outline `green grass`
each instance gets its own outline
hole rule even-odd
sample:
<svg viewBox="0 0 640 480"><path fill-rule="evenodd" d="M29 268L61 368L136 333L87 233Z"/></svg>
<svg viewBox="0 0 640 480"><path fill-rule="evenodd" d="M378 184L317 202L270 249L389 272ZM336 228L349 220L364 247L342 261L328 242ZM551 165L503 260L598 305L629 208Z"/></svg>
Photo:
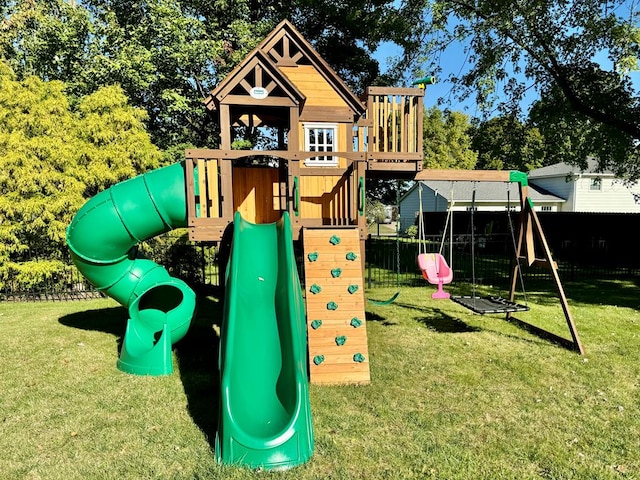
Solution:
<svg viewBox="0 0 640 480"><path fill-rule="evenodd" d="M366 307L372 383L368 386L310 387L316 446L310 463L283 473L255 472L217 465L211 450L216 426L217 343L214 324L219 320L219 304L214 298L201 299L198 316L189 334L175 347L175 373L167 377L136 377L119 372L114 366L127 312L109 299L60 303L0 303L0 366L3 374L0 378L0 479L233 479L256 478L310 479L640 479L640 290L632 283L567 284L565 288L586 352L584 357L525 331L495 316L478 316L449 301L430 300L431 287L405 288L392 305ZM551 295L528 291L529 311L517 317L567 337L563 314ZM367 291L370 299L387 299L396 289Z"/></svg>

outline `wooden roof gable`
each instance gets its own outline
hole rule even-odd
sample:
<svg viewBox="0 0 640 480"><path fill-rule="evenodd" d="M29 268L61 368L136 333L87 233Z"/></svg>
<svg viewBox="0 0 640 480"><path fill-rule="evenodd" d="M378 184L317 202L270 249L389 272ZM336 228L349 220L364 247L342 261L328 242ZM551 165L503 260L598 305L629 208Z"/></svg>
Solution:
<svg viewBox="0 0 640 480"><path fill-rule="evenodd" d="M247 105L257 103L253 95L265 95L266 98L260 100L262 106L291 106L298 105L306 100L304 96L261 50L256 49L239 64L210 94L205 100L205 105L211 110L215 110L220 103Z"/></svg>
<svg viewBox="0 0 640 480"><path fill-rule="evenodd" d="M358 116L364 114L365 106L346 84L292 24L285 19L212 91L205 101L208 108L213 110L220 102L247 104L256 102L250 95L252 88L266 88L270 98L274 89L279 88L275 96L287 96L296 104L304 102L305 97L279 68L301 65L312 65L353 111ZM283 102L276 105L285 105ZM256 84L261 80L262 84ZM274 103L262 103L271 105Z"/></svg>

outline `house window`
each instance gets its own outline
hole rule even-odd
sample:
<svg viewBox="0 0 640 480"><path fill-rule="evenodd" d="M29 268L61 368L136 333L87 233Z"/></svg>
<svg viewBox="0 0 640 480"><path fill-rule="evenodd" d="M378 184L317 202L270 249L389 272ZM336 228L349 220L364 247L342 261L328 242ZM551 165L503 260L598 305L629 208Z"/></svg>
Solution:
<svg viewBox="0 0 640 480"><path fill-rule="evenodd" d="M544 205L540 207L540 211L543 212L551 212L552 210L552 206L546 205Z"/></svg>
<svg viewBox="0 0 640 480"><path fill-rule="evenodd" d="M337 124L317 123L304 125L305 145L306 151L313 152L332 152L336 150L337 144L337 133L338 128ZM332 155L321 155L308 158L305 163L308 166L338 166L338 158Z"/></svg>
<svg viewBox="0 0 640 480"><path fill-rule="evenodd" d="M602 179L599 177L595 177L597 178L592 178L590 186L590 190L595 191L593 190L598 191L602 190Z"/></svg>

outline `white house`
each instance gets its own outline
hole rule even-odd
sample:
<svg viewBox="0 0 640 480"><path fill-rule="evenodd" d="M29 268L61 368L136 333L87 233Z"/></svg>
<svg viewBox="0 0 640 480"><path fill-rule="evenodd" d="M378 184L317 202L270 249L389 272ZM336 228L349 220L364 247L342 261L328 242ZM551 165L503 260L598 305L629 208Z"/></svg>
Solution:
<svg viewBox="0 0 640 480"><path fill-rule="evenodd" d="M450 207L452 211L469 211L472 207L477 211L503 211L509 208L513 210L519 210L519 184L506 182L440 181L426 181L417 182L401 197L399 205L400 229L401 233L415 223L420 210L420 197L422 197L422 212L429 212L447 211ZM565 199L530 184L529 189L529 195L536 211L559 211Z"/></svg>
<svg viewBox="0 0 640 480"><path fill-rule="evenodd" d="M557 211L574 212L626 213L640 213L640 185L627 186L610 171L597 172L597 161L590 159L586 170L582 171L577 167L564 163L560 163L534 170L528 173L529 182L537 188L541 187L554 194L565 199Z"/></svg>

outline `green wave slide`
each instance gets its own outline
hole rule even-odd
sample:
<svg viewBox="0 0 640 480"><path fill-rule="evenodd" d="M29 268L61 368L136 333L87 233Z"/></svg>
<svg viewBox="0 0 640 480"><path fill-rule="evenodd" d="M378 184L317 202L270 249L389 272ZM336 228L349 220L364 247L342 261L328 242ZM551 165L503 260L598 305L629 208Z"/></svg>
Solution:
<svg viewBox="0 0 640 480"><path fill-rule="evenodd" d="M216 454L218 461L228 464L242 464L253 468L284 469L304 463L311 457L314 446L313 431L309 399L306 357L307 345L303 298L293 248L292 229L287 211L277 223L256 225L245 220L236 211L230 261L226 275L225 302L220 348L221 396L218 434L216 438Z"/></svg>
<svg viewBox="0 0 640 480"><path fill-rule="evenodd" d="M231 258L227 268L224 313L221 331L220 359L221 391L219 427L216 439L216 456L219 462L266 469L288 468L306 462L313 453L313 434L308 392L303 300L293 250L292 232L288 214L275 224L253 225L236 213ZM128 309L129 317L117 366L124 372L140 375L166 375L172 373L172 345L185 336L195 311L195 293L181 280L171 277L165 268L139 255L136 244L173 229L187 226L185 163L181 162L155 170L115 185L91 198L78 212L67 229L67 242L75 265L90 283Z"/></svg>

